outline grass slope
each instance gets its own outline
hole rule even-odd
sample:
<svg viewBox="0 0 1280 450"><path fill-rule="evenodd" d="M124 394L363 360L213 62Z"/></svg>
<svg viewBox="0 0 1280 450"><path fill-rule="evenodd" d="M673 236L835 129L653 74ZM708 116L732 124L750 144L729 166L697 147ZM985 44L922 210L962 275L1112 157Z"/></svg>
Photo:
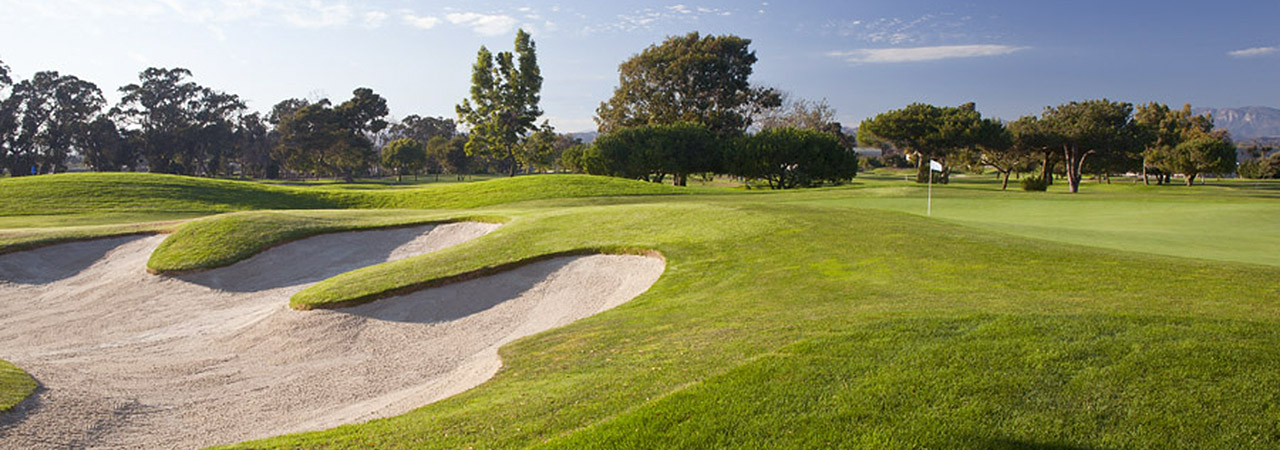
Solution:
<svg viewBox="0 0 1280 450"><path fill-rule="evenodd" d="M19 368L8 362L0 360L0 413L8 411L34 392L37 387L36 381Z"/></svg>
<svg viewBox="0 0 1280 450"><path fill-rule="evenodd" d="M324 233L461 221L502 222L504 218L496 216L478 216L449 212L428 212L412 210L358 211L258 211L227 214L188 222L177 228L152 254L147 264L148 271L155 273L175 273L227 266L250 257L272 246Z"/></svg>
<svg viewBox="0 0 1280 450"><path fill-rule="evenodd" d="M472 183L433 184L425 187L358 190L321 185L317 187L279 186L249 182L137 173L79 173L0 179L0 253L56 242L135 233L142 231L168 231L174 229L175 221L227 212L270 209L455 209L559 198L666 195L689 193L687 189L629 180L581 175L545 175L495 179ZM284 232L254 236L259 238L290 239L307 234ZM178 263L183 267L208 267L221 261ZM369 224L345 228L339 223L319 232L378 225ZM314 232L325 225L311 223L300 225ZM395 220L379 222L385 225L395 225ZM404 214L388 213L388 217Z"/></svg>
<svg viewBox="0 0 1280 450"><path fill-rule="evenodd" d="M1118 237L1075 245L1065 238L1100 222L1117 221L1101 235L1175 215L1196 226L1166 225L1163 230L1187 245L1228 246L1227 254L1243 252L1220 234L1187 233L1195 229L1231 228L1261 235L1275 230L1266 213L1277 204L1269 189L1227 186L1187 190L1088 186L1080 196L994 192L988 183L959 183L935 191L949 206L970 205L962 218L933 219L891 210L919 204L918 186L873 178L849 187L799 192L678 196L550 199L499 193L506 205L466 198L481 207L465 214L511 218L503 229L444 251L363 269L320 283L294 298L310 306L364 298L395 289L558 252L657 250L667 258L667 271L648 293L611 311L512 343L501 350L504 366L494 379L463 394L394 418L228 446L232 448L816 448L1280 448L1280 377L1274 369L1280 332L1280 270L1251 253L1239 258L1252 264L1131 252L1143 246ZM227 239L290 239L278 230L324 228L329 220L347 221L340 226L394 219L400 211L294 212L233 215L207 221L223 237L193 243L197 255ZM1019 217L1028 226L1045 227L1046 240L991 226L991 207ZM403 206L395 196L413 191L387 188L383 203L350 203L342 206ZM1243 205L1245 213L1180 214L1216 205ZM1150 202L1161 203L1163 215L1119 214ZM1079 220L1059 220L1061 207ZM193 231L180 240L203 238Z"/></svg>
<svg viewBox="0 0 1280 450"><path fill-rule="evenodd" d="M1227 448L1280 446L1274 422L1280 379L1271 367L1278 355L1272 344L1280 331L1280 282L1276 268L1128 253L1012 237L893 212L782 204L748 197L738 201L697 201L529 210L490 236L410 262L432 273L438 265L459 272L494 261L512 260L569 248L615 246L659 249L668 259L668 271L648 293L614 310L503 348L504 368L494 380L459 396L393 419L236 445L228 448L516 448L539 446L558 448L810 448L818 446L853 448ZM370 267L342 282L379 278L375 272L395 265Z"/></svg>

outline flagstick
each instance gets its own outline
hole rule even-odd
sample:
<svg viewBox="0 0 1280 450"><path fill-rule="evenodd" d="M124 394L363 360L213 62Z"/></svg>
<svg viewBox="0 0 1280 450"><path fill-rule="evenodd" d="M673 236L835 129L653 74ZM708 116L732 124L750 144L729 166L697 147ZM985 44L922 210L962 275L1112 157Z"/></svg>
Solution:
<svg viewBox="0 0 1280 450"><path fill-rule="evenodd" d="M933 170L931 166L928 175L929 182L928 185L928 189L927 212L927 216L931 216L931 197L932 175Z"/></svg>

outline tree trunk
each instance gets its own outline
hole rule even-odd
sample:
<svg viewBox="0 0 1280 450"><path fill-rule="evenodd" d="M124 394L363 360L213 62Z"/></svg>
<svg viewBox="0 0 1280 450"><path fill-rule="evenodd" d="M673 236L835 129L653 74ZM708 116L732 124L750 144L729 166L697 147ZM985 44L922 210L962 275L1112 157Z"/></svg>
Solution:
<svg viewBox="0 0 1280 450"><path fill-rule="evenodd" d="M1188 186L1193 186L1196 175L1192 174L1188 174L1185 178L1186 184Z"/></svg>
<svg viewBox="0 0 1280 450"><path fill-rule="evenodd" d="M1046 151L1045 153L1043 166L1042 171L1042 178L1047 186L1052 184L1051 165L1051 152Z"/></svg>
<svg viewBox="0 0 1280 450"><path fill-rule="evenodd" d="M1003 173L1002 191L1007 189L1007 188L1011 171L1007 171Z"/></svg>

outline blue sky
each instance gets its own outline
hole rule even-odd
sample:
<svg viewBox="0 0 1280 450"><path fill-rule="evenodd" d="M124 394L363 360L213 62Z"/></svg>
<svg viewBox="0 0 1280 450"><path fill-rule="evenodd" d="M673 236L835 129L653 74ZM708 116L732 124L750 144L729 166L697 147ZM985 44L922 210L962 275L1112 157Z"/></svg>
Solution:
<svg viewBox="0 0 1280 450"><path fill-rule="evenodd" d="M985 115L1013 119L1065 101L1102 97L1135 102L1158 101L1176 105L1231 107L1255 105L1280 107L1280 1L1000 1L978 2L922 1L707 1L685 0L620 2L578 1L548 2L468 1L455 2L304 0L0 0L0 58L22 79L39 70L59 70L97 83L114 102L117 87L133 82L146 66L187 67L201 84L242 96L254 110L265 110L281 99L299 97L345 99L355 87L368 86L388 99L394 117L412 114L454 117L453 108L467 93L471 65L480 46L509 51L516 27L533 32L545 80L542 107L560 131L594 130L593 111L617 84L617 64L667 36L696 31L749 37L759 58L752 81L813 100L826 98L848 126L879 112L917 102L952 105L974 100Z"/></svg>

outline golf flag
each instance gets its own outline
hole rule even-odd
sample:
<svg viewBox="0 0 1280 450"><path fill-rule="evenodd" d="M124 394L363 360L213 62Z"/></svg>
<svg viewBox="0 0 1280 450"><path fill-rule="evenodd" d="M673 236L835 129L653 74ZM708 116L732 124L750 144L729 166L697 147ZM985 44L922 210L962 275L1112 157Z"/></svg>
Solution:
<svg viewBox="0 0 1280 450"><path fill-rule="evenodd" d="M943 167L942 164L936 161L932 160L930 160L930 167L932 171L941 172L943 171Z"/></svg>

